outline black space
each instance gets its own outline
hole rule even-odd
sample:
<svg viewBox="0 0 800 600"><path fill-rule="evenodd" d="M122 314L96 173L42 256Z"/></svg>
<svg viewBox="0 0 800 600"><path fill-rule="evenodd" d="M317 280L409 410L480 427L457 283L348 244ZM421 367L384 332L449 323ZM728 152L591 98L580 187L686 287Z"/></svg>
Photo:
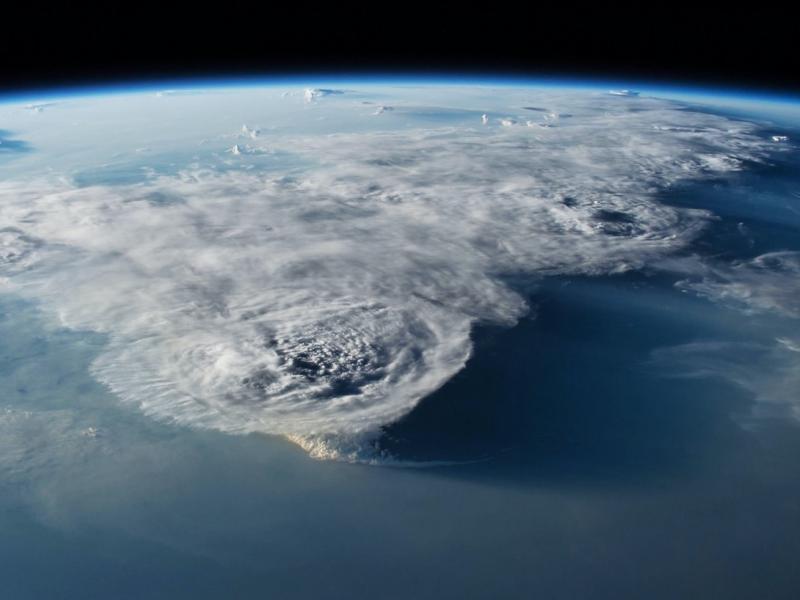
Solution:
<svg viewBox="0 0 800 600"><path fill-rule="evenodd" d="M759 88L769 91L800 93L800 54L796 50L797 31L787 9L773 8L762 2L721 8L661 3L593 5L564 2L514 4L455 5L385 2L359 4L328 3L322 7L290 1L254 4L230 0L190 6L109 4L84 9L63 3L56 6L14 5L7 22L0 26L0 91L20 89L203 76L317 73L343 75L372 72L405 73L593 77L634 84L639 81Z"/></svg>

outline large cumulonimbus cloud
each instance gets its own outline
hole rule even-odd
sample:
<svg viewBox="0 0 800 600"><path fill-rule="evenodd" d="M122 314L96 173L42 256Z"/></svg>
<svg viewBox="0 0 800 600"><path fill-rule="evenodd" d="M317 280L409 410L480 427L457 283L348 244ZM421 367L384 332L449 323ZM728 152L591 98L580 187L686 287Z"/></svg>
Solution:
<svg viewBox="0 0 800 600"><path fill-rule="evenodd" d="M512 324L527 310L524 298L508 282L515 277L534 278L551 274L602 274L638 268L685 245L702 227L709 214L661 205L653 193L678 181L712 175L764 157L769 145L750 124L676 108L667 102L641 101L641 106L576 111L568 126L455 128L283 138L271 147L300 155L312 167L290 174L192 170L134 185L81 187L46 181L0 183L0 271L8 288L39 300L69 327L107 333L108 345L92 366L94 375L120 396L156 418L230 432L262 432L287 436L318 457L370 460L367 441L382 427L409 412L417 402L462 369L471 352L470 330L478 322Z"/></svg>

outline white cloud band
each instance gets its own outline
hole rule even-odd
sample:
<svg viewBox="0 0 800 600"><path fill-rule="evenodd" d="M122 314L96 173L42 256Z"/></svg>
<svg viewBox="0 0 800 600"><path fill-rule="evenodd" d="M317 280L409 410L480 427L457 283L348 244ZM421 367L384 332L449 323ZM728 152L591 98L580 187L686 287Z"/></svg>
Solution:
<svg viewBox="0 0 800 600"><path fill-rule="evenodd" d="M627 102L614 113L605 108L569 120L569 126L534 131L529 128L411 130L397 133L367 133L271 140L273 147L303 155L315 167L288 175L193 170L136 185L111 187L8 181L0 184L0 273L13 290L34 297L59 314L65 325L107 333L110 344L93 365L93 373L123 399L160 419L231 432L262 432L287 436L318 456L363 459L364 447L380 427L406 414L417 402L462 369L471 352L469 333L476 322L513 324L526 310L525 301L507 281L510 276L538 277L550 274L602 274L637 268L686 244L703 226L708 213L665 206L655 200L652 193L677 181L739 168L742 160L759 160L768 145L749 125L652 101L634 112Z"/></svg>

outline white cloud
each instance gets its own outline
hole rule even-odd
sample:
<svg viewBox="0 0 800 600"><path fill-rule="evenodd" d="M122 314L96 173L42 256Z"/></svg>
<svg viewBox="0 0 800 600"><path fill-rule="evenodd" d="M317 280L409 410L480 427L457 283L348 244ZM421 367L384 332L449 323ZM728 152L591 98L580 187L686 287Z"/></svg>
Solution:
<svg viewBox="0 0 800 600"><path fill-rule="evenodd" d="M200 95L208 92L207 90L199 89L191 89L186 88L182 89L169 89L157 91L154 95L159 98L164 97L187 96Z"/></svg>
<svg viewBox="0 0 800 600"><path fill-rule="evenodd" d="M750 260L738 261L731 264L708 264L702 272L702 277L696 277L684 280L676 284L682 289L688 290L720 303L752 313L774 313L789 317L800 318L800 252L786 252L767 253Z"/></svg>
<svg viewBox="0 0 800 600"><path fill-rule="evenodd" d="M24 105L24 109L39 113L43 112L46 109L56 105L58 103L52 102L48 102L44 103L35 103Z"/></svg>
<svg viewBox="0 0 800 600"><path fill-rule="evenodd" d="M606 103L536 137L526 128L416 130L286 138L274 142L275 149L300 154L314 167L296 173L212 172L196 169L130 186L80 187L46 181L0 182L1 275L16 292L37 298L71 327L104 332L110 343L92 366L93 373L123 399L162 420L232 432L262 432L287 436L318 456L361 458L379 427L402 416L462 368L471 352L470 331L476 322L511 324L526 312L525 300L508 285L505 275L601 274L641 267L688 243L704 225L708 213L663 206L652 197L655 191L678 180L705 176L710 159L722 170L734 168L740 159L759 160L769 144L745 123L673 108L669 103L646 102L647 110L612 113ZM165 203L147 202L152 193L177 200ZM704 132L701 143L689 131L699 128ZM657 123L675 129L655 131Z"/></svg>
<svg viewBox="0 0 800 600"><path fill-rule="evenodd" d="M308 88L304 90L304 98L306 102L311 102L315 101L320 98L331 95L337 95L345 93L341 90L332 89L316 88Z"/></svg>
<svg viewBox="0 0 800 600"><path fill-rule="evenodd" d="M246 137L253 139L259 138L260 133L260 129L256 128L250 128L245 124L243 124L241 130L241 134Z"/></svg>
<svg viewBox="0 0 800 600"><path fill-rule="evenodd" d="M657 349L652 356L654 365L673 376L689 378L713 378L727 381L752 394L757 403L748 415L740 416L741 423L753 427L760 418L768 417L800 419L800 359L798 341L779 337L774 344L758 343L704 341Z"/></svg>

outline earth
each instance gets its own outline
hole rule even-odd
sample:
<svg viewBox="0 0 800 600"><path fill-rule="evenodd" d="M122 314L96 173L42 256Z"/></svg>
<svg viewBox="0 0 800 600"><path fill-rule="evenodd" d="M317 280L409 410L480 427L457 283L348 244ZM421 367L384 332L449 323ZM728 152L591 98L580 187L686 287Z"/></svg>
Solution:
<svg viewBox="0 0 800 600"><path fill-rule="evenodd" d="M577 82L358 80L308 84L300 81L202 82L162 90L149 85L10 95L0 99L0 594L5 598L482 598L797 598L800 579L800 266L800 102L790 98L681 88L613 89Z"/></svg>

